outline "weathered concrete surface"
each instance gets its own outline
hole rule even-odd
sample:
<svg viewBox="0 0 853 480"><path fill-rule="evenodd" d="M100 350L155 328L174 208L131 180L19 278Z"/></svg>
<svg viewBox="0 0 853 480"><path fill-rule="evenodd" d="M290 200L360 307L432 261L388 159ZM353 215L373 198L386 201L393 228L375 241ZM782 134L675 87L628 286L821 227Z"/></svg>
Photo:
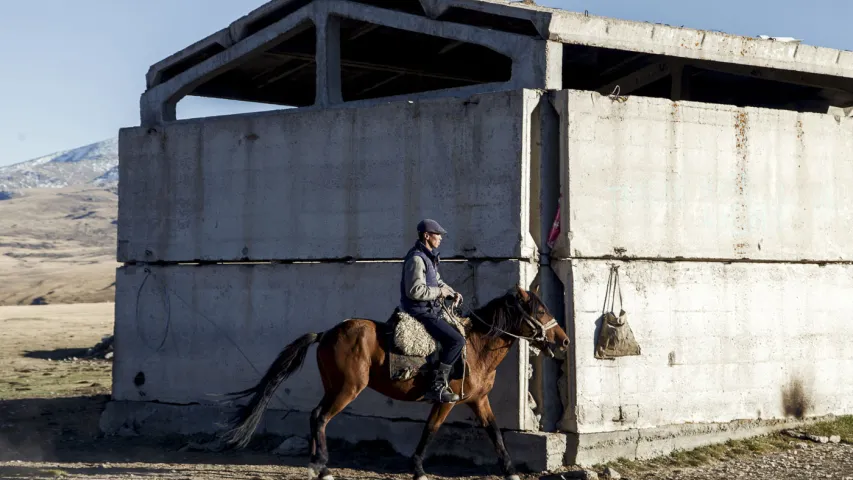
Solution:
<svg viewBox="0 0 853 480"><path fill-rule="evenodd" d="M802 409L807 416L850 413L853 409L853 384L848 377L853 365L853 324L847 320L853 299L848 293L853 284L853 265L769 264L635 261L618 262L624 306L632 330L642 349L642 355L602 361L594 358L595 336L605 294L610 262L602 260L559 261L556 267L567 286L567 318L574 318L573 354L569 364L575 407L567 409L562 428L580 434L658 427L691 423L729 422L734 420L783 419Z"/></svg>
<svg viewBox="0 0 853 480"><path fill-rule="evenodd" d="M556 103L562 114L563 236L555 254L560 257L597 257L622 254L631 257L797 260L853 260L853 190L847 187L853 182L853 119L817 114L707 104L638 97L620 103L591 92L565 91L558 93Z"/></svg>
<svg viewBox="0 0 853 480"><path fill-rule="evenodd" d="M629 51L746 65L853 78L853 52L796 43L788 43L717 32L589 15L579 12L552 10L553 14L548 30L550 39L564 43L594 46Z"/></svg>
<svg viewBox="0 0 853 480"><path fill-rule="evenodd" d="M126 436L140 435L153 436L212 434L220 431L218 425L228 420L235 409L196 405L181 406L142 402L113 401L108 403L100 421L100 429L107 434ZM384 440L401 455L412 456L425 426L422 422L367 418L344 413L335 417L326 428L328 437L355 443L366 441ZM538 471L554 470L561 466L565 454L566 436L562 434L551 434L505 431L504 439L515 465ZM494 448L484 429L457 423L450 423L443 426L427 451L427 457L440 455L466 459L482 465L493 465L498 461ZM308 413L268 410L256 434L295 435L308 439L310 433ZM337 453L332 449L329 453L333 463Z"/></svg>
<svg viewBox="0 0 853 480"><path fill-rule="evenodd" d="M401 258L414 242L416 224L422 217L434 217L450 232L442 246L443 257L529 258L534 251L528 220L530 148L524 134L527 105L539 99L533 91L520 91L481 95L466 100L454 99L386 104L368 108L299 112L273 112L180 122L152 129L136 127L120 131L120 181L122 186L118 220L118 261L147 261L239 260L359 258L372 259Z"/></svg>
<svg viewBox="0 0 853 480"><path fill-rule="evenodd" d="M239 391L256 384L281 349L304 333L324 331L352 316L386 321L399 301L400 262L377 263L268 265L150 266L150 277L142 266L121 267L117 274L113 399L121 401L154 401L179 404L212 404L219 399L210 395ZM503 294L514 285L528 286L536 274L535 264L508 261L482 264L447 262L441 266L443 278L466 297L466 304L476 306ZM535 429L527 404L528 387L526 347L515 346L500 367L490 400L502 427L515 430ZM320 400L323 391L315 359L316 347L311 347L303 369L279 388L270 408L310 412ZM346 411L355 415L399 419L426 419L429 404L397 402L366 389ZM473 422L473 416L466 410L453 413L451 421Z"/></svg>

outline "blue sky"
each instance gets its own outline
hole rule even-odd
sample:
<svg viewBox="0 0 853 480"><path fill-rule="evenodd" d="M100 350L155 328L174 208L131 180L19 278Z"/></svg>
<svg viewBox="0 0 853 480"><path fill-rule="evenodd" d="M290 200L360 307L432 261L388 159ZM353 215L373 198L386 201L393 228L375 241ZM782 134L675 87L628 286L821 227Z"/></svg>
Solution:
<svg viewBox="0 0 853 480"><path fill-rule="evenodd" d="M0 165L15 163L61 150L73 148L116 136L120 127L138 125L138 100L145 87L144 78L150 65L221 28L265 2L261 0L9 0L4 2L0 25ZM647 21L754 36L761 34L801 38L808 44L853 50L853 36L849 32L853 9L852 0L705 0L540 0L539 4L625 19ZM231 102L189 98L179 104L179 118L249 111Z"/></svg>

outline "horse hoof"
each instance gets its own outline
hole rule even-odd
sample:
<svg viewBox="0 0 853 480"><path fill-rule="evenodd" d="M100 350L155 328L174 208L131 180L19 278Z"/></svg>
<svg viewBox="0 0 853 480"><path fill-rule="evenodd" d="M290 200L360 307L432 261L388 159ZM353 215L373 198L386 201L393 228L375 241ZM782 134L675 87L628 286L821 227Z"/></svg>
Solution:
<svg viewBox="0 0 853 480"><path fill-rule="evenodd" d="M334 480L334 477L325 470L325 466L321 465L314 464L310 464L308 468L309 472L309 480ZM321 476L325 471L326 475L321 477Z"/></svg>
<svg viewBox="0 0 853 480"><path fill-rule="evenodd" d="M520 480L520 477L517 475L510 475L506 477L506 480Z"/></svg>
<svg viewBox="0 0 853 480"><path fill-rule="evenodd" d="M425 475L421 475L423 476L416 477L415 480L429 480L429 478Z"/></svg>

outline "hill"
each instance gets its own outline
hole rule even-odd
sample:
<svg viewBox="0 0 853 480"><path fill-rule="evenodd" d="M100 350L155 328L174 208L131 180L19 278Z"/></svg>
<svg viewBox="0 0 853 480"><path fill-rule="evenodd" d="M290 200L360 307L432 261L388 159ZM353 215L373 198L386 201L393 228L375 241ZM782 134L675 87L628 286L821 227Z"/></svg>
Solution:
<svg viewBox="0 0 853 480"><path fill-rule="evenodd" d="M5 192L7 197L17 191L32 188L61 188L75 186L95 186L113 188L117 186L118 147L117 138L107 140L70 150L55 153L20 163L0 168L0 192Z"/></svg>
<svg viewBox="0 0 853 480"><path fill-rule="evenodd" d="M86 303L112 301L114 296L115 269L120 265L115 261L117 198L117 144L114 139L0 168L0 279L0 305L19 305L51 303Z"/></svg>

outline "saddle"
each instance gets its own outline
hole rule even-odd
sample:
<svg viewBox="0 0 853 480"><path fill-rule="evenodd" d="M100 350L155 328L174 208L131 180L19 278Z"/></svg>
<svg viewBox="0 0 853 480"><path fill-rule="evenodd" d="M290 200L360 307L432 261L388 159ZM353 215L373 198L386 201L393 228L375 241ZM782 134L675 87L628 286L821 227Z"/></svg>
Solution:
<svg viewBox="0 0 853 480"><path fill-rule="evenodd" d="M418 320L397 307L386 323L386 348L391 379L395 381L400 380L404 381L429 372L438 362L438 357L441 347ZM471 323L469 318L456 317L449 320L442 313L442 318L454 327L466 338L471 328ZM451 372L450 379L459 379L463 377L463 368L468 368L465 364L465 354L463 349L462 361L457 363Z"/></svg>

